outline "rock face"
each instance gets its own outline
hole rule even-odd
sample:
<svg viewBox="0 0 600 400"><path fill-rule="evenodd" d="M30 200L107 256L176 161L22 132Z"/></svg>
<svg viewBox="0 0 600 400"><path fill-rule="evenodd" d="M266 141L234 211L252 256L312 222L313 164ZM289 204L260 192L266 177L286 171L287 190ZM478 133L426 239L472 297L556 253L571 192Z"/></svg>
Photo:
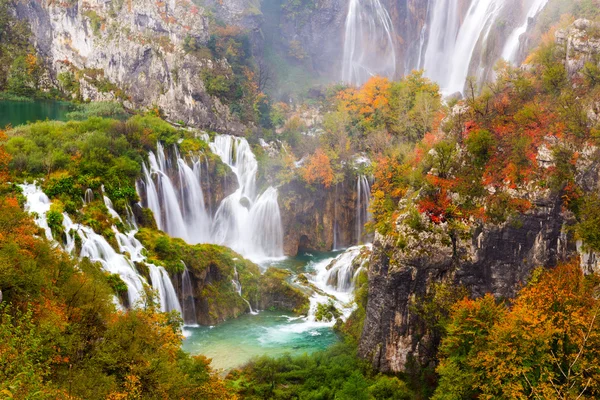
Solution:
<svg viewBox="0 0 600 400"><path fill-rule="evenodd" d="M348 178L346 181L330 188L308 189L303 182L295 180L279 188L279 201L284 231L284 252L288 255L294 255L308 251L329 251L336 248L343 248L357 244L361 241L357 236L357 209L356 205L357 197L356 183ZM368 236L363 236L362 241L368 240Z"/></svg>
<svg viewBox="0 0 600 400"><path fill-rule="evenodd" d="M550 267L576 253L575 243L564 234L563 227L569 218L561 212L560 198L551 196L536 200L534 210L513 221L499 226L489 225L474 228L470 239L456 239L454 249L446 226L418 233L404 224L402 215L398 221L398 230L406 243L399 247L394 239L377 236L375 242L369 270L369 295L363 332L359 348L360 355L371 361L376 369L388 372L402 372L413 359L421 365L426 365L433 360L438 345L411 307L413 301L426 294L433 282L445 282L463 286L475 296L491 293L499 297L513 297L521 285L525 283L533 269L540 266Z"/></svg>
<svg viewBox="0 0 600 400"><path fill-rule="evenodd" d="M579 19L566 29L558 30L555 34L557 43L565 48L565 67L570 78L581 77L583 69L586 63L591 62L600 66L598 56L600 53L600 24L584 19Z"/></svg>
<svg viewBox="0 0 600 400"><path fill-rule="evenodd" d="M83 100L109 100L121 95L126 106L145 109L157 108L170 120L220 131L241 132L243 127L229 114L229 109L216 98L208 95L200 72L218 67L228 69L227 61L200 57L184 51L184 42L192 40L204 46L208 41L210 34L205 10L186 0L180 1L150 2L143 0L116 1L82 0L58 3L45 0L41 1L31 1L16 2L16 16L29 21L34 36L33 41L39 52L46 60L56 85L61 86L58 78L61 73L71 73L80 88L80 94Z"/></svg>

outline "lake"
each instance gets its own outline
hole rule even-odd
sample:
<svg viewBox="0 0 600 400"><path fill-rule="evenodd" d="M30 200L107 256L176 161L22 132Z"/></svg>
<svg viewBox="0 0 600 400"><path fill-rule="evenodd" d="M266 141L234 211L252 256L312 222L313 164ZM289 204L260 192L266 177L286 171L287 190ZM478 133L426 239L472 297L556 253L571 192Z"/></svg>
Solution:
<svg viewBox="0 0 600 400"><path fill-rule="evenodd" d="M14 127L29 122L33 122L43 120L66 120L66 114L72 109L72 104L67 102L48 100L37 100L29 102L21 101L16 101L0 100L0 127L4 127L10 124Z"/></svg>

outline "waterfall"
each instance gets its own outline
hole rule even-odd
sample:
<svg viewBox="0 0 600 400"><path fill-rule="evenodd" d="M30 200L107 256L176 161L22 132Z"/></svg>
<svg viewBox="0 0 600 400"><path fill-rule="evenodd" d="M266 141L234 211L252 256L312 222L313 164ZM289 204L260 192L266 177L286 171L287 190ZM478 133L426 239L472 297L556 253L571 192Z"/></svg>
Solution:
<svg viewBox="0 0 600 400"><path fill-rule="evenodd" d="M89 189L86 189L84 196L84 204L88 204L92 202L94 199L94 195L92 189L88 188Z"/></svg>
<svg viewBox="0 0 600 400"><path fill-rule="evenodd" d="M244 302L248 305L250 313L257 316L258 312L253 311L252 307L249 301L242 296L242 286L240 280L239 282L239 277L237 269L238 268L234 266L234 277L232 281L232 283L236 291L236 292Z"/></svg>
<svg viewBox="0 0 600 400"><path fill-rule="evenodd" d="M153 289L158 293L159 299L160 311L165 312L175 310L183 315L175 289L166 271L163 267L153 265L148 263L149 273Z"/></svg>
<svg viewBox="0 0 600 400"><path fill-rule="evenodd" d="M191 158L191 165L174 150L176 163L171 163L160 141L157 145L157 155L149 151L148 158L148 164L143 164L143 179L137 182L138 193L142 193L143 205L152 209L158 228L166 232L171 236L181 238L192 244L209 241L210 232L210 219L206 210L203 192L201 186L201 162L199 158ZM174 182L178 183L178 190Z"/></svg>
<svg viewBox="0 0 600 400"><path fill-rule="evenodd" d="M337 292L344 293L351 293L354 288L354 280L363 264L357 265L354 260L361 254L363 247L361 246L356 246L348 249L343 253L338 256L328 264L326 268L319 271L316 280L320 282L320 286L326 286L333 289Z"/></svg>
<svg viewBox="0 0 600 400"><path fill-rule="evenodd" d="M527 30L532 19L536 17L539 12L545 7L549 0L532 0L524 20L522 24L513 31L507 40L502 53L502 58L512 63L516 63L518 57L521 37Z"/></svg>
<svg viewBox="0 0 600 400"><path fill-rule="evenodd" d="M426 49L424 53L423 67L427 76L438 83L443 86L448 81L452 68L450 61L453 56L460 24L460 17L458 11L458 2L455 0L429 0L434 3L430 10L429 34Z"/></svg>
<svg viewBox="0 0 600 400"><path fill-rule="evenodd" d="M119 276L127 286L128 304L133 307L138 304L142 298L145 280L136 270L134 262L144 263L143 246L135 237L135 229L125 234L120 232L113 226L119 249L117 252L104 237L94 232L92 228L73 222L67 213L63 213L63 226L65 234L65 242L63 246L66 252L74 253L79 238L81 247L78 257L83 258L87 257L90 261L100 263L105 271ZM26 199L25 210L36 215L35 220L36 224L44 229L47 239L52 240L52 235L46 221L46 215L50 208L50 201L40 188L34 184L21 185ZM152 265L148 265L151 274L153 287L159 294L158 301L162 311L181 310L174 288L164 268ZM108 197L103 197L110 214L116 213L113 209L112 203ZM120 219L117 213L116 218Z"/></svg>
<svg viewBox="0 0 600 400"><path fill-rule="evenodd" d="M443 93L450 94L463 91L467 77L471 72L480 80L485 77L486 71L496 60L486 59L486 54L493 54L487 46L491 43L490 35L494 29L501 29L500 24L506 24L506 18L516 14L518 26L511 31L502 48L502 57L513 63L517 60L521 35L526 32L531 21L546 5L549 0L524 0L517 2L506 0L471 0L465 13L457 0L430 0L432 4L428 4L428 36L422 64L426 76L439 83ZM519 11L519 4L523 4L523 16ZM503 34L498 33L500 40Z"/></svg>
<svg viewBox="0 0 600 400"><path fill-rule="evenodd" d="M202 243L214 243L227 246L256 262L271 258L283 257L283 231L279 209L277 189L270 187L260 195L256 196L256 176L258 169L258 164L247 140L229 135L217 135L209 145L212 151L230 168L237 178L238 186L236 191L221 201L213 217L207 209L201 183L203 178L202 168L208 171L207 164L203 164L200 155L189 155L183 158L174 147L173 153L174 163L167 155L161 144L157 144L157 154L149 152L148 163L143 168L143 177L136 185L143 205L153 211L158 227L172 236L182 238L191 244Z"/></svg>
<svg viewBox="0 0 600 400"><path fill-rule="evenodd" d="M476 45L479 40L485 41L495 19L503 4L503 0L478 0L471 3L457 36L456 42L452 56L450 60L451 69L449 78L442 86L442 90L449 94L456 92L462 92L467 78L469 74L469 69Z"/></svg>
<svg viewBox="0 0 600 400"><path fill-rule="evenodd" d="M183 320L186 325L193 325L197 324L197 319L195 306L194 293L192 285L189 271L186 265L184 263L184 271L182 275L181 298L180 304L181 304Z"/></svg>
<svg viewBox="0 0 600 400"><path fill-rule="evenodd" d="M395 33L392 21L388 12L379 0L350 0L346 19L342 68L342 81L349 84L358 86L363 84L372 76L379 75L392 78L396 75L396 64Z"/></svg>
<svg viewBox="0 0 600 400"><path fill-rule="evenodd" d="M356 228L356 240L358 245L364 241L364 225L367 223L371 216L369 210L371 194L370 184L368 179L365 175L359 174L357 178L356 193L356 216L355 220Z"/></svg>

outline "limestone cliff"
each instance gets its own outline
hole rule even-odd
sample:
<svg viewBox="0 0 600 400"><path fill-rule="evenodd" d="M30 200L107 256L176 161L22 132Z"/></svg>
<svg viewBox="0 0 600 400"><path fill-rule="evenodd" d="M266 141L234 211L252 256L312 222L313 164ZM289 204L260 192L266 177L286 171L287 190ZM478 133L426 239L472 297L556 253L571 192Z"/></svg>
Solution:
<svg viewBox="0 0 600 400"><path fill-rule="evenodd" d="M56 86L67 90L66 86L79 86L79 94L83 100L111 100L119 97L127 107L138 109L159 109L168 120L220 131L242 132L242 125L230 115L229 108L221 103L217 98L208 94L201 76L203 70L228 69L227 61L223 59L214 60L184 51L184 45L192 41L198 45L206 45L210 37L208 18L204 9L187 0L152 2L142 0L116 1L84 0L61 2L24 0L16 3L17 16L29 21L33 34L33 41L40 55L44 57Z"/></svg>
<svg viewBox="0 0 600 400"><path fill-rule="evenodd" d="M457 238L453 245L447 225L421 231L410 228L406 223L406 215L401 216L397 222L397 228L401 233L403 242L400 247L394 238L377 236L375 242L369 270L369 295L365 322L359 350L361 355L371 361L376 369L395 372L405 371L412 358L422 365L427 365L434 357L438 345L412 307L413 302L424 296L434 282L445 282L463 286L474 296L492 293L499 297L513 297L521 284L525 283L533 269L539 266L551 267L575 253L575 243L567 239L563 232L563 226L569 219L562 213L559 198L550 196L535 200L535 210L500 226L489 225L475 226L466 238ZM423 224L431 224L424 219Z"/></svg>

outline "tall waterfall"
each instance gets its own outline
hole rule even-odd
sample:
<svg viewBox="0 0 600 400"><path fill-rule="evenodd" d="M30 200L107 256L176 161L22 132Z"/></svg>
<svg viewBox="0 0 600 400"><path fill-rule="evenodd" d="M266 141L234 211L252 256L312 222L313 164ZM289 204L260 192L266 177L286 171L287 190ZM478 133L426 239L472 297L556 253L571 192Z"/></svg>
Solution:
<svg viewBox="0 0 600 400"><path fill-rule="evenodd" d="M429 32L429 37L427 47L424 54L423 67L427 76L441 85L448 81L452 70L450 62L453 56L457 37L460 26L460 16L458 12L458 2L455 0L429 0L433 3L433 7L429 6L430 13Z"/></svg>
<svg viewBox="0 0 600 400"><path fill-rule="evenodd" d="M395 34L393 24L388 12L379 0L350 0L345 25L345 32L342 71L342 81L352 85L363 85L371 76L378 75L394 78L396 72L396 63Z"/></svg>
<svg viewBox="0 0 600 400"><path fill-rule="evenodd" d="M549 0L531 0L530 6L522 24L511 33L504 47L502 54L502 58L512 63L516 63L519 54L520 40L521 36L526 32L529 25L533 18L535 18L540 11L545 7Z"/></svg>
<svg viewBox="0 0 600 400"><path fill-rule="evenodd" d="M356 238L357 244L361 244L364 240L364 226L370 218L369 206L370 204L371 192L369 180L366 176L361 174L357 176L356 195Z"/></svg>
<svg viewBox="0 0 600 400"><path fill-rule="evenodd" d="M157 154L149 153L149 163L143 167L144 178L137 185L143 205L153 211L158 227L172 236L182 238L189 243L214 243L228 246L246 257L258 262L270 258L283 257L283 231L278 202L277 189L270 187L260 195L256 196L256 177L258 166L256 159L246 139L227 135L218 135L213 142L209 144L211 149L235 174L238 184L237 190L222 201L212 217L207 209L201 184L203 164L199 155L188 155L184 157L178 153L176 147L173 151L174 163L168 156L161 144L157 144Z"/></svg>
<svg viewBox="0 0 600 400"><path fill-rule="evenodd" d="M488 53L500 55L500 50L496 54L489 46L495 46L489 36L495 34L494 41L499 41L502 50L500 56L514 63L518 55L521 35L525 33L530 22L546 5L549 0L472 0L465 12L460 9L460 2L453 0L430 0L427 25L429 32L423 59L421 65L425 70L426 76L439 83L443 93L450 94L463 91L467 77L471 74L480 80L484 78L486 69L492 67L496 60L486 58ZM507 38L500 33L495 32L500 26L505 25L507 16L519 15L519 6L522 5L522 14L517 23L521 23L511 31Z"/></svg>

